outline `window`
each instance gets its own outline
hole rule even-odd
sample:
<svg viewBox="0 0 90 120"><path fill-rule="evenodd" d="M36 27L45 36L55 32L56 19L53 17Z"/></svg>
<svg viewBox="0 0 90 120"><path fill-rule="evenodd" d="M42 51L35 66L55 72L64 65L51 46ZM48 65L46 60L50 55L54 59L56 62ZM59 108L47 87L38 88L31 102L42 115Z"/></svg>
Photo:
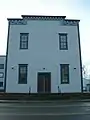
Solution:
<svg viewBox="0 0 90 120"><path fill-rule="evenodd" d="M69 64L62 64L60 65L61 69L61 84L69 84Z"/></svg>
<svg viewBox="0 0 90 120"><path fill-rule="evenodd" d="M3 87L3 82L0 82L0 87Z"/></svg>
<svg viewBox="0 0 90 120"><path fill-rule="evenodd" d="M0 69L4 69L4 64L0 64Z"/></svg>
<svg viewBox="0 0 90 120"><path fill-rule="evenodd" d="M3 78L4 77L4 73L2 72L0 72L0 78Z"/></svg>
<svg viewBox="0 0 90 120"><path fill-rule="evenodd" d="M67 34L63 33L59 33L59 49L62 50L68 50L67 38Z"/></svg>
<svg viewBox="0 0 90 120"><path fill-rule="evenodd" d="M28 38L29 34L27 33L20 33L20 49L28 49Z"/></svg>
<svg viewBox="0 0 90 120"><path fill-rule="evenodd" d="M18 83L21 84L27 84L27 64L19 64L19 78Z"/></svg>

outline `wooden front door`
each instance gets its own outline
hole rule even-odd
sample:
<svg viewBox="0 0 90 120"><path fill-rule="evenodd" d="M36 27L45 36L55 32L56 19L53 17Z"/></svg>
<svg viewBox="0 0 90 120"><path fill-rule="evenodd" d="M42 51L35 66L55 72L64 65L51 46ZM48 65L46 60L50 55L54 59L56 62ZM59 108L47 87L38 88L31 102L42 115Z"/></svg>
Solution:
<svg viewBox="0 0 90 120"><path fill-rule="evenodd" d="M51 73L38 73L38 77L37 90L38 93L50 93L51 91Z"/></svg>

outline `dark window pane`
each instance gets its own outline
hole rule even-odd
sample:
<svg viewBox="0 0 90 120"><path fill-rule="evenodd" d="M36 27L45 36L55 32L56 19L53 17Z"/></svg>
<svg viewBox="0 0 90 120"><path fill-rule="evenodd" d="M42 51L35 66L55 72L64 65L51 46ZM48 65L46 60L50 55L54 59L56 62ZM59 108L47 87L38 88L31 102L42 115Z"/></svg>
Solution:
<svg viewBox="0 0 90 120"><path fill-rule="evenodd" d="M66 46L66 43L63 43L64 46Z"/></svg>
<svg viewBox="0 0 90 120"><path fill-rule="evenodd" d="M0 64L0 69L4 69L4 64Z"/></svg>
<svg viewBox="0 0 90 120"><path fill-rule="evenodd" d="M66 49L66 45L63 45L63 49Z"/></svg>
<svg viewBox="0 0 90 120"><path fill-rule="evenodd" d="M3 82L0 82L0 87L3 87Z"/></svg>

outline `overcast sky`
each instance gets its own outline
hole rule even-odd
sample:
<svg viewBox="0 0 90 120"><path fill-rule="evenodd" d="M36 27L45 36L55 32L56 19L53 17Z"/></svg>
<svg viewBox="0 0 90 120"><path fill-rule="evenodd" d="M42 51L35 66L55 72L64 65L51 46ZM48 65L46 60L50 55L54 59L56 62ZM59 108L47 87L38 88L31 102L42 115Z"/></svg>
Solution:
<svg viewBox="0 0 90 120"><path fill-rule="evenodd" d="M67 16L67 18L74 19L80 19L80 32L81 40L82 56L83 64L86 64L89 68L90 64L90 0L0 0L0 34L0 55L6 54L7 35L8 25L7 18L11 18L16 17L16 18L21 17L22 14L26 14L28 15L32 14L46 15L58 15L62 16L63 15Z"/></svg>

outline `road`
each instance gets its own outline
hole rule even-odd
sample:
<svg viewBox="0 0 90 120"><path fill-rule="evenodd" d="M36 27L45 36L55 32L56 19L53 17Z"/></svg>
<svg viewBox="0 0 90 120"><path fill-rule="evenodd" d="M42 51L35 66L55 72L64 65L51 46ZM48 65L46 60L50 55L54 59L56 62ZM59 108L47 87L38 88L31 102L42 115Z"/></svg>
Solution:
<svg viewBox="0 0 90 120"><path fill-rule="evenodd" d="M18 103L0 103L0 120L21 120L19 119L24 120L44 120L48 119L57 120L90 120L90 102L30 102L30 103L25 102L22 102Z"/></svg>

